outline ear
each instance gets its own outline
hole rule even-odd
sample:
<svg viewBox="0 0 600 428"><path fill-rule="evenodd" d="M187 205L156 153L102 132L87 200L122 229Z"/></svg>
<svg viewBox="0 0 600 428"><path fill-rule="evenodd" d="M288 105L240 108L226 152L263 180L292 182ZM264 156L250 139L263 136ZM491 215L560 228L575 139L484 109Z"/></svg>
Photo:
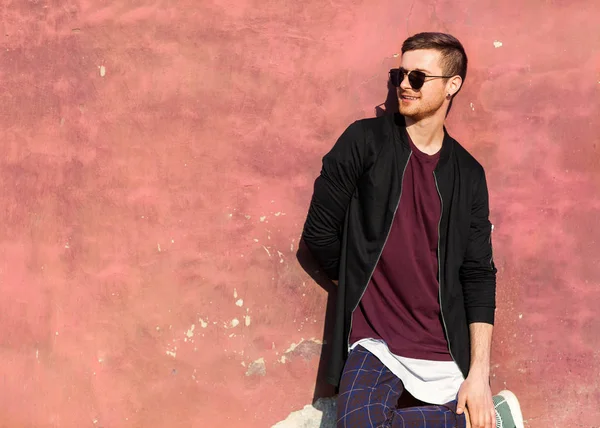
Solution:
<svg viewBox="0 0 600 428"><path fill-rule="evenodd" d="M462 78L458 75L451 77L447 82L446 87L446 93L451 97L452 97L459 91L462 86Z"/></svg>

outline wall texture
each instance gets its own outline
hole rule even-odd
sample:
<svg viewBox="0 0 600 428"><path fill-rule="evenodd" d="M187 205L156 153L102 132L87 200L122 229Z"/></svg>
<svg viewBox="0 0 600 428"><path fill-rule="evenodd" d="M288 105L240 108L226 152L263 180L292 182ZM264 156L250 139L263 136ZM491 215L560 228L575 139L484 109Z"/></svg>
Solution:
<svg viewBox="0 0 600 428"><path fill-rule="evenodd" d="M317 381L327 305L333 291L298 250L298 241L320 160L344 128L355 119L375 115L375 107L386 99L386 71L398 63L397 55L403 38L422 30L448 31L463 40L472 61L468 78L450 116L448 128L486 167L491 194L496 260L499 271L498 308L493 358L493 388L512 388L521 398L528 427L600 427L600 284L598 211L600 207L600 7L595 0L292 1L128 0L3 0L0 4L0 410L1 427L269 427L330 391Z"/></svg>

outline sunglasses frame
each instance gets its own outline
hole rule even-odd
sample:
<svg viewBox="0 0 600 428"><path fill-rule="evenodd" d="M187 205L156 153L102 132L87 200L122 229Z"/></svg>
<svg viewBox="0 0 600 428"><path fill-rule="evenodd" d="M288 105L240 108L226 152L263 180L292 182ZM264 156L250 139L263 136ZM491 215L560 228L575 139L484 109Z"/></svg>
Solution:
<svg viewBox="0 0 600 428"><path fill-rule="evenodd" d="M394 68L389 70L389 75L390 81L394 87L399 87L403 81L405 75L408 76L408 80L410 85L412 89L416 90L420 90L427 81L426 78L450 78L454 76L443 76L427 75L423 72L419 70L412 70L408 71L402 68ZM397 86L395 83L394 77L397 77ZM418 80L411 79L411 75Z"/></svg>

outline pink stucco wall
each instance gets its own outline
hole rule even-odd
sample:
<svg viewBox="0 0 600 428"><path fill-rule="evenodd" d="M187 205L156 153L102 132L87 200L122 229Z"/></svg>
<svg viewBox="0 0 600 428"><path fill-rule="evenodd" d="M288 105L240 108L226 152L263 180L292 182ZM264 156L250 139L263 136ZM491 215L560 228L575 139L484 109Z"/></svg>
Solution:
<svg viewBox="0 0 600 428"><path fill-rule="evenodd" d="M456 102L447 127L486 166L491 195L496 261L499 270L498 309L493 358L493 389L508 387L520 395L528 427L600 427L600 265L599 189L600 183L600 7L596 0L456 1L190 1L3 0L0 4L0 416L0 427L267 427L328 391L316 382L328 293L305 272L296 257L301 229L321 157L351 120L375 115L375 107L386 99L386 71L398 62L397 54L404 37L422 30L448 31L463 40L472 61L465 87Z"/></svg>

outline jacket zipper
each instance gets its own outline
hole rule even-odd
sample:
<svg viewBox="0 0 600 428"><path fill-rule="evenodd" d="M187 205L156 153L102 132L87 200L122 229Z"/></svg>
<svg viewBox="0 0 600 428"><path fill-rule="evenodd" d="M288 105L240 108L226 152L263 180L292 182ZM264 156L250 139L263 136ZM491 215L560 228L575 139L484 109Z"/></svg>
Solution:
<svg viewBox="0 0 600 428"><path fill-rule="evenodd" d="M440 313L444 330L447 340L448 344L448 348L451 358L456 362L451 349L447 326L444 318L442 305L442 277L441 256L440 245L441 239L440 235L441 221L443 213L443 200L439 188L436 175L434 170L433 174L437 192L440 199L441 209L440 218L438 224L438 244L437 248L438 254L438 272L439 292L438 294L440 306Z"/></svg>
<svg viewBox="0 0 600 428"><path fill-rule="evenodd" d="M372 270L368 280L364 287L360 297L358 301L354 307L351 313L350 320L350 326L347 338L347 348L351 347L350 346L350 337L352 329L353 314L363 297L368 287L370 281L378 263L388 239L391 231L396 213L399 206L400 200L402 195L403 185L404 176L409 162L412 155L412 151L408 157L402 173L400 193L394 212L394 214L383 245L380 251L375 264Z"/></svg>
<svg viewBox="0 0 600 428"><path fill-rule="evenodd" d="M490 232L489 243L491 250L492 253L490 259L490 268L493 269L493 251L492 238L492 234L494 229L494 225L492 223Z"/></svg>

